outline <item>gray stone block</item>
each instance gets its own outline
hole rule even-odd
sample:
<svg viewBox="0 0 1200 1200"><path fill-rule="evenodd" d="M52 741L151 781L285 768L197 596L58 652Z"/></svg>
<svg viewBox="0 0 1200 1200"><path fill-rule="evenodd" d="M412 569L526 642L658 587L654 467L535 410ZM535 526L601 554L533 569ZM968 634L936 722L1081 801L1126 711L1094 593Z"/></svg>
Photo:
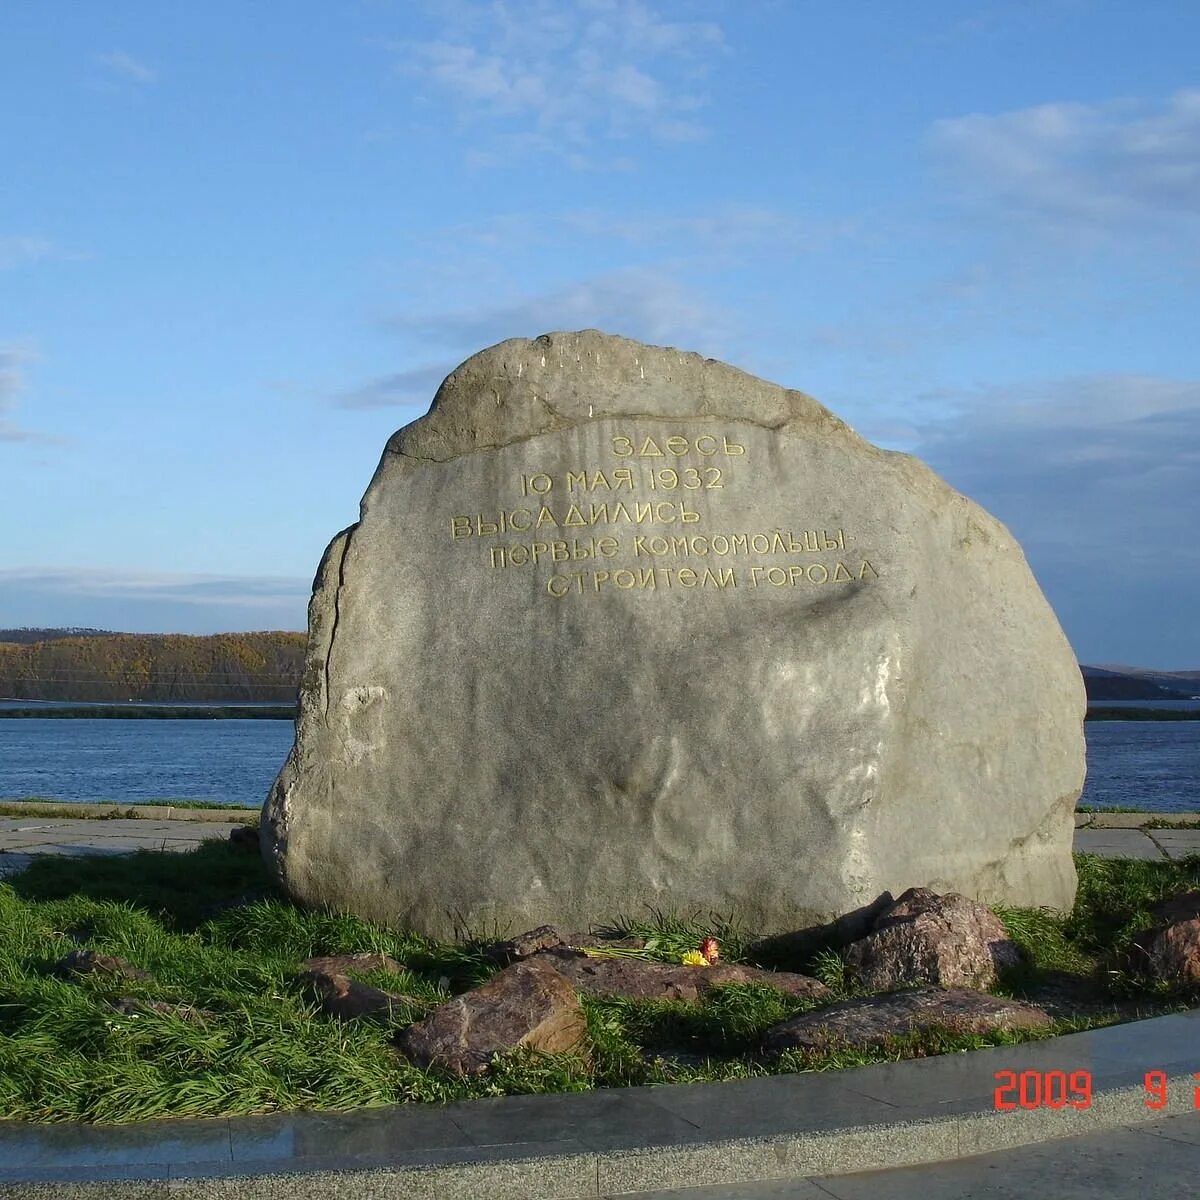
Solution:
<svg viewBox="0 0 1200 1200"><path fill-rule="evenodd" d="M1076 887L1070 844L1084 764L1082 681L1071 649L1009 531L911 457L874 448L813 399L702 357L588 331L506 342L472 357L443 382L430 413L393 436L363 500L360 521L333 540L317 573L295 746L264 808L262 847L293 897L432 935L511 933L546 923L575 927L652 907L730 913L765 935L826 921L914 885L1012 904L1069 908Z"/></svg>

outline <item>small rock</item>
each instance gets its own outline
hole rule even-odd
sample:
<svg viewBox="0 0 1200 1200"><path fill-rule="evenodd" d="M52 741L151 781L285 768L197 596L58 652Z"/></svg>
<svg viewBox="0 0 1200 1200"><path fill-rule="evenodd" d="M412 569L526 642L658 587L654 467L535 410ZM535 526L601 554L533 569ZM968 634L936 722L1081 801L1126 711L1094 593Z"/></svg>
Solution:
<svg viewBox="0 0 1200 1200"><path fill-rule="evenodd" d="M495 1054L524 1046L548 1054L576 1049L586 1032L585 1018L574 988L543 955L509 965L479 987L438 1006L426 1019L410 1027L397 1039L401 1050L413 1062L421 1067L437 1066L459 1074L478 1074L485 1070Z"/></svg>
<svg viewBox="0 0 1200 1200"><path fill-rule="evenodd" d="M207 1019L213 1018L214 1014L187 1004L175 1004L170 1002L132 997L122 997L109 1002L109 1007L115 1011L124 1015L136 1016L150 1013L174 1016L192 1023L202 1023Z"/></svg>
<svg viewBox="0 0 1200 1200"><path fill-rule="evenodd" d="M514 962L526 959L543 950L562 945L563 940L553 925L543 925L508 940L499 942L488 948L486 955L489 960L506 966Z"/></svg>
<svg viewBox="0 0 1200 1200"><path fill-rule="evenodd" d="M362 952L346 954L317 956L307 959L303 964L303 970L308 973L316 973L330 975L360 973L377 970L382 970L398 974L405 970L404 965L387 954L380 952Z"/></svg>
<svg viewBox="0 0 1200 1200"><path fill-rule="evenodd" d="M933 984L941 987L986 989L997 984L997 970L1017 965L1021 953L998 918L987 906L955 893L939 895L925 888L910 888L875 918L873 932L848 946L844 957L863 987L877 992L921 984Z"/></svg>
<svg viewBox="0 0 1200 1200"><path fill-rule="evenodd" d="M1133 967L1142 974L1172 984L1200 984L1200 891L1189 891L1169 899L1153 910L1155 925L1135 936L1132 953Z"/></svg>
<svg viewBox="0 0 1200 1200"><path fill-rule="evenodd" d="M833 997L831 991L818 981L800 974L768 971L738 964L722 964L704 967L668 964L626 957L594 957L567 950L551 950L542 955L581 992L592 995L616 995L632 998L672 999L692 1001L711 988L731 983L754 983L770 985L798 998L820 1000Z"/></svg>
<svg viewBox="0 0 1200 1200"><path fill-rule="evenodd" d="M233 828L229 835L229 842L233 847L256 853L260 853L259 829L255 826L245 825Z"/></svg>
<svg viewBox="0 0 1200 1200"><path fill-rule="evenodd" d="M56 975L66 978L88 974L95 974L132 981L146 981L152 978L151 974L134 966L121 957L102 953L88 949L73 950L56 963L53 969Z"/></svg>
<svg viewBox="0 0 1200 1200"><path fill-rule="evenodd" d="M563 944L571 949L593 948L615 948L644 949L647 941L645 937L638 935L628 935L617 937L590 932L586 933L581 932L564 935L562 939Z"/></svg>
<svg viewBox="0 0 1200 1200"><path fill-rule="evenodd" d="M421 1003L400 993L391 993L353 979L344 974L309 971L300 975L300 982L316 994L325 1013L342 1020L371 1019L388 1020L396 1006Z"/></svg>
<svg viewBox="0 0 1200 1200"><path fill-rule="evenodd" d="M838 1046L873 1047L885 1044L890 1038L937 1027L964 1034L1049 1026L1051 1018L1044 1010L1024 1002L994 997L974 990L926 988L840 1002L810 1013L802 1014L768 1029L763 1036L763 1049L774 1054L793 1048L816 1050Z"/></svg>

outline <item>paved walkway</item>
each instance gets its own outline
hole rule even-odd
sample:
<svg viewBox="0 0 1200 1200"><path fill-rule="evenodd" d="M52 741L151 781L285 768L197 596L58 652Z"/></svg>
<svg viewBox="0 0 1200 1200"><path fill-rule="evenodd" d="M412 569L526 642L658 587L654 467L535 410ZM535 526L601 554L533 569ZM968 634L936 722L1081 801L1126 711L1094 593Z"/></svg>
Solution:
<svg viewBox="0 0 1200 1200"><path fill-rule="evenodd" d="M439 1106L407 1105L342 1114L302 1113L226 1120L157 1121L125 1126L40 1125L0 1121L0 1197L286 1197L291 1200L370 1195L491 1198L654 1197L902 1197L1085 1195L1054 1183L1080 1181L1044 1143L1086 1135L1118 1165L1094 1172L1099 1194L1118 1195L1113 1179L1139 1196L1184 1194L1169 1190L1200 1167L1191 1151L1177 1149L1160 1191L1143 1171L1160 1160L1154 1138L1195 1143L1196 1072L1200 1071L1200 1010L1021 1045L829 1073L548 1096L514 1096ZM178 810L102 820L24 815L0 818L0 876L18 871L39 854L107 855L139 849L180 850L228 832L254 815L250 810ZM1112 857L1167 859L1200 852L1200 829L1138 829L1145 815L1080 814L1075 848ZM1088 1107L995 1109L998 1070L1038 1079L1087 1077L1093 1094ZM1148 1109L1144 1076L1153 1069L1169 1077L1166 1110ZM1021 1179L987 1184L1014 1162L1023 1163ZM1038 1144L1035 1152L996 1158L996 1151Z"/></svg>
<svg viewBox="0 0 1200 1200"><path fill-rule="evenodd" d="M192 849L203 840L211 838L227 839L231 830L246 820L248 813L233 821L226 812L222 821L153 818L115 819L77 819L0 817L0 878L22 871L35 855L50 854L85 856L122 854L139 849L176 851Z"/></svg>
<svg viewBox="0 0 1200 1200"><path fill-rule="evenodd" d="M93 805L86 808L106 819L81 819L73 817L19 816L0 818L0 877L22 870L36 854L96 855L124 853L141 848L153 850L186 850L209 838L226 839L233 828L257 817L258 810L147 808L148 815L135 818L111 815L128 811L128 807ZM1200 852L1200 828L1140 828L1150 817L1146 814L1100 813L1078 815L1074 849L1104 857L1159 860L1178 859ZM1200 824L1200 813L1159 816L1179 824Z"/></svg>
<svg viewBox="0 0 1200 1200"><path fill-rule="evenodd" d="M854 1069L704 1084L625 1088L562 1095L505 1097L441 1105L403 1105L344 1114L302 1113L235 1119L154 1121L124 1126L0 1124L0 1197L286 1197L291 1200L400 1195L411 1200L503 1199L540 1200L635 1195L708 1185L727 1187L772 1179L793 1188L837 1175L833 1195L891 1197L889 1190L843 1190L841 1178L856 1172L954 1160L1063 1138L1148 1127L1148 1122L1194 1113L1193 1072L1200 1068L1200 1010L1020 1045ZM1089 1106L995 1111L996 1072L1089 1079ZM1145 1073L1164 1071L1166 1106L1158 1112L1146 1106ZM1008 1195L1057 1195L1035 1189ZM757 1195L814 1195L803 1190Z"/></svg>
<svg viewBox="0 0 1200 1200"><path fill-rule="evenodd" d="M637 1194L639 1200L961 1200L1178 1200L1197 1195L1200 1176L1200 1112L1157 1120L1144 1125L947 1162L882 1171Z"/></svg>

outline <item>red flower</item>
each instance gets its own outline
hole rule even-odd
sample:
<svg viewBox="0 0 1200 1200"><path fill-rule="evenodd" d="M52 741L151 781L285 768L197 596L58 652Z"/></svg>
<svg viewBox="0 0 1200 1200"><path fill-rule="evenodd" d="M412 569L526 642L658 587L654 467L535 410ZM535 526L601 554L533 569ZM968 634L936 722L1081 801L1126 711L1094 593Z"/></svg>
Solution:
<svg viewBox="0 0 1200 1200"><path fill-rule="evenodd" d="M707 937L702 940L700 947L700 953L710 965L714 963L719 959L719 944L716 938L711 937Z"/></svg>

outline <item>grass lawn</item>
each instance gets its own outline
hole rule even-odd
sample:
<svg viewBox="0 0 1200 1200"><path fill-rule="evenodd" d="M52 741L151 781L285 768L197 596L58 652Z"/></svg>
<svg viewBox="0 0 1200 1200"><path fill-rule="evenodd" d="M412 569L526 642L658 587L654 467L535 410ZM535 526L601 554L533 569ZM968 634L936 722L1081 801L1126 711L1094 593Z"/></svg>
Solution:
<svg viewBox="0 0 1200 1200"><path fill-rule="evenodd" d="M0 885L0 1118L118 1122L170 1116L220 1116L302 1108L340 1110L391 1103L739 1077L845 1066L1026 1040L1030 1034L963 1037L933 1034L898 1040L884 1051L758 1056L762 1030L810 1006L767 987L737 984L714 990L700 1003L584 999L590 1036L587 1056L514 1054L497 1059L486 1076L465 1080L408 1065L391 1047L394 1033L444 999L485 979L492 971L480 943L444 944L379 928L357 918L302 911L273 894L257 857L214 841L192 852L85 858L43 857ZM1004 992L1049 1004L1064 1032L1184 1007L1197 997L1144 987L1121 969L1121 955L1157 900L1200 884L1200 857L1179 863L1104 860L1081 854L1079 901L1069 918L1028 910L1000 910L1003 920L1030 960L1004 980ZM294 977L309 955L383 950L405 966L402 973L371 972L362 980L413 998L386 1023L346 1023L324 1016ZM673 963L710 933L720 939L725 960L736 961L747 953L744 937L723 922L659 917L614 921L613 930L648 935L650 951ZM91 974L66 982L51 970L68 951L84 946L126 958L153 978L136 984ZM802 960L770 964L816 975L843 996L854 995L837 952L826 948ZM108 1002L127 996L193 1006L201 1014L119 1013Z"/></svg>
<svg viewBox="0 0 1200 1200"><path fill-rule="evenodd" d="M100 820L159 816L159 812L148 812L147 809L200 810L219 809L223 807L210 801L158 799L119 802L99 801L78 804L79 811L73 811L74 805L47 797L30 796L0 801L0 817L74 819L89 819ZM250 810L230 807L229 821L257 824L260 809ZM87 810L95 806L113 804L113 810L97 815Z"/></svg>

